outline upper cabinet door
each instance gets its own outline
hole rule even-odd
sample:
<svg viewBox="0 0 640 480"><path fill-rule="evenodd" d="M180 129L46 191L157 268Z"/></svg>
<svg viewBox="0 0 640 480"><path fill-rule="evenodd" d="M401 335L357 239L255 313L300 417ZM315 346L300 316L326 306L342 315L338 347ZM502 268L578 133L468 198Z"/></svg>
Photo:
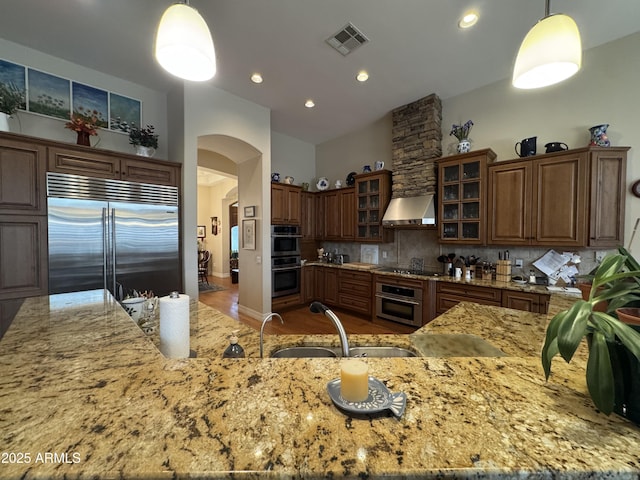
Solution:
<svg viewBox="0 0 640 480"><path fill-rule="evenodd" d="M46 215L46 147L31 142L5 138L0 138L0 214L27 214Z"/></svg>
<svg viewBox="0 0 640 480"><path fill-rule="evenodd" d="M590 164L591 172L590 192L589 246L600 247L615 247L624 244L624 227L627 172L626 166L627 160L627 147L615 147L598 149L591 152Z"/></svg>
<svg viewBox="0 0 640 480"><path fill-rule="evenodd" d="M624 243L624 212L626 176L626 152L629 147L589 147L564 152L541 155L520 160L500 162L489 166L489 244L508 245L535 245L553 247L614 247Z"/></svg>
<svg viewBox="0 0 640 480"><path fill-rule="evenodd" d="M486 149L438 159L439 181L439 242L444 243L485 245L487 240L486 228L487 220L487 167L497 157L491 149Z"/></svg>
<svg viewBox="0 0 640 480"><path fill-rule="evenodd" d="M498 162L489 167L488 209L489 225L489 243L512 245L522 245L531 243L531 217L533 205L531 199L531 186L532 166L530 162L511 163L502 165Z"/></svg>
<svg viewBox="0 0 640 480"><path fill-rule="evenodd" d="M586 196L588 188L587 176L588 172L587 153L580 153L563 155L561 159L557 157L537 160L533 160L533 230L535 234L534 243L538 245L561 246L586 246L587 226L587 207Z"/></svg>
<svg viewBox="0 0 640 480"><path fill-rule="evenodd" d="M301 225L301 187L291 185L272 183L271 190L271 223L276 225L282 224Z"/></svg>

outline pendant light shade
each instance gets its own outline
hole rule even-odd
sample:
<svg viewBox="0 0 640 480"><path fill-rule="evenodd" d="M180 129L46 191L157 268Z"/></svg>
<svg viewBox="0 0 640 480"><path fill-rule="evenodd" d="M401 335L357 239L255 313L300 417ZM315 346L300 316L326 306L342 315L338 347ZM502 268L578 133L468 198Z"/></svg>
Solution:
<svg viewBox="0 0 640 480"><path fill-rule="evenodd" d="M523 89L531 89L543 87L560 82L574 75L581 67L582 50L579 30L574 20L569 16L562 14L556 14L549 16L547 10L547 16L541 20L528 32L521 45L515 62L512 86Z"/></svg>
<svg viewBox="0 0 640 480"><path fill-rule="evenodd" d="M187 80L198 81L210 80L216 74L216 62L214 46L210 32L206 23L200 14L193 8L187 4L174 4L167 9L161 19L158 27L155 46L155 57L162 67L173 75Z"/></svg>

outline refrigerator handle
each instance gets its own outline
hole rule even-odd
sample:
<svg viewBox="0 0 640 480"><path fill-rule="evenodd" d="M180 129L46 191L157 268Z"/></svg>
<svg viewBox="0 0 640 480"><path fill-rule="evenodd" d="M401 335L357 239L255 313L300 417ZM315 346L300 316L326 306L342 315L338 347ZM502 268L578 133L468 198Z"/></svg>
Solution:
<svg viewBox="0 0 640 480"><path fill-rule="evenodd" d="M122 298L117 298L117 293L116 270L116 223L115 219L116 215L115 208L111 209L111 266L112 272L113 290L113 294L117 300L122 300Z"/></svg>
<svg viewBox="0 0 640 480"><path fill-rule="evenodd" d="M107 262L108 256L108 229L107 208L102 208L103 249L103 288L106 290L108 287L108 280L107 282L108 274L108 270L109 266Z"/></svg>

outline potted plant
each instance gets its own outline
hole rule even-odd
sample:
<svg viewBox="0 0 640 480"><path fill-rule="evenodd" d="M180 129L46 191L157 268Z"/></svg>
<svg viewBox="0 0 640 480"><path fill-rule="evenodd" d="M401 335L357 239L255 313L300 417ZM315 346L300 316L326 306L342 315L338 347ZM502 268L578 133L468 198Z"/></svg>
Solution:
<svg viewBox="0 0 640 480"><path fill-rule="evenodd" d="M587 300L577 300L570 308L555 315L547 327L545 340L541 354L542 364L547 380L551 373L552 359L559 354L568 364L583 339L587 340L589 351L586 369L586 380L589 393L596 407L607 415L614 411L626 416L636 423L640 423L640 330L621 322L616 313L617 308L637 305L640 300L640 265L621 247L620 253L607 255L593 274L593 286ZM603 301L608 303L606 311L598 311L593 307Z"/></svg>
<svg viewBox="0 0 640 480"><path fill-rule="evenodd" d="M152 157L158 147L158 136L154 130L154 126L148 125L144 128L140 128L133 125L132 126L129 133L129 143L137 148L137 155Z"/></svg>
<svg viewBox="0 0 640 480"><path fill-rule="evenodd" d="M17 112L18 109L24 107L25 99L24 92L17 87L12 83L0 83L0 131L8 131L8 118Z"/></svg>

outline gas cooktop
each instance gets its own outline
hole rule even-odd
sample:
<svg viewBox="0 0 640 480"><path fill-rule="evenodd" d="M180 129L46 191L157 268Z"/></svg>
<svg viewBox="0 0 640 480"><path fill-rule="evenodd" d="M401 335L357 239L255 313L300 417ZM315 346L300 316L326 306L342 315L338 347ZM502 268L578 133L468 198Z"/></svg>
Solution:
<svg viewBox="0 0 640 480"><path fill-rule="evenodd" d="M413 270L408 268L398 267L383 267L377 270L381 272L386 272L402 274L408 275L431 276L438 276L442 273L433 271L423 270Z"/></svg>

